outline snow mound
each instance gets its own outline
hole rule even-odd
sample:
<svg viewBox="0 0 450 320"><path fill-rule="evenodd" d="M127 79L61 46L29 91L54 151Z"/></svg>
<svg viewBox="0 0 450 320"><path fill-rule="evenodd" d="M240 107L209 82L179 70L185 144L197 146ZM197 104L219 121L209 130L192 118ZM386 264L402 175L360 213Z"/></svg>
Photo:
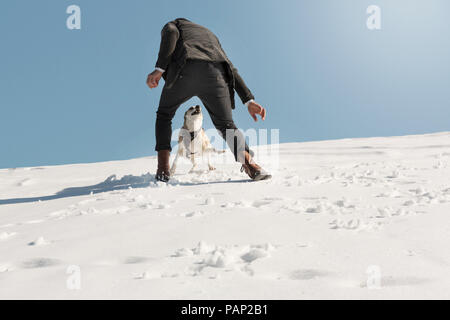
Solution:
<svg viewBox="0 0 450 320"><path fill-rule="evenodd" d="M71 299L75 298L156 299L343 299L450 298L450 253L448 249L450 217L450 132L425 135L280 144L278 161L264 156L255 147L256 161L274 176L270 181L250 182L228 151L223 161L215 161L216 170L209 172L206 167L189 173L190 161L180 163L177 173L168 184L154 180L155 157L98 163L35 168L0 169L0 299ZM76 292L66 289L68 270L80 270L83 289ZM372 290L374 283L380 286L380 290Z"/></svg>

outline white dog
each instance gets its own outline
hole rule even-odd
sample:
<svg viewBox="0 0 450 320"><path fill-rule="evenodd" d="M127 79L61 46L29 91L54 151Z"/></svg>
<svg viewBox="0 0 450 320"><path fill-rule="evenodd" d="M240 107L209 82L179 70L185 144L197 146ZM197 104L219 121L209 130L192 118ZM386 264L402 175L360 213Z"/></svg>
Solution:
<svg viewBox="0 0 450 320"><path fill-rule="evenodd" d="M185 156L186 158L190 159L193 165L189 172L190 174L196 168L197 164L196 159L200 156L207 155L209 170L215 170L211 163L211 154L214 153L220 154L225 152L225 150L217 150L213 148L207 135L202 127L203 119L202 111L200 106L196 105L189 108L185 113L183 126L180 131L178 142L178 151L170 170L170 176L174 175L179 157Z"/></svg>

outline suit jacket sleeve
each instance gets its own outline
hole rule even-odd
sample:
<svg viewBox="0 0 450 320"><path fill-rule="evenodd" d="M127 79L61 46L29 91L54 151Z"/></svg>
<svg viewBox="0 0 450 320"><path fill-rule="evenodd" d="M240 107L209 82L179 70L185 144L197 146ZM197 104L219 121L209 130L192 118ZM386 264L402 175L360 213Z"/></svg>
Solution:
<svg viewBox="0 0 450 320"><path fill-rule="evenodd" d="M244 81L240 75L237 69L232 65L231 66L235 80L235 89L239 96L243 104L244 104L250 100L255 98L248 87L246 85Z"/></svg>
<svg viewBox="0 0 450 320"><path fill-rule="evenodd" d="M166 70L171 60L171 57L175 49L179 36L179 30L173 22L168 22L163 28L161 32L161 39L160 48L157 61L155 67L160 68Z"/></svg>

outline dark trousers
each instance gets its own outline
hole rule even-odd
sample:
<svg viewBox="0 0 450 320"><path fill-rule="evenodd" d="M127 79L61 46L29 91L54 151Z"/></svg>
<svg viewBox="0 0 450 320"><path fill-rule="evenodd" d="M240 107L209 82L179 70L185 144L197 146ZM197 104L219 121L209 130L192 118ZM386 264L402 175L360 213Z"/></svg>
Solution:
<svg viewBox="0 0 450 320"><path fill-rule="evenodd" d="M208 112L211 118L213 123L220 134L226 141L234 155L236 160L242 162L239 155L245 150L251 152L246 143L243 134L238 130L233 121L232 116L232 105L230 91L228 84L228 79L225 66L221 63L214 63L203 61L198 61L188 60L182 70L179 78L170 89L164 87L162 93L157 113L156 126L156 151L163 150L171 150L172 120L179 106L196 95L201 100Z"/></svg>

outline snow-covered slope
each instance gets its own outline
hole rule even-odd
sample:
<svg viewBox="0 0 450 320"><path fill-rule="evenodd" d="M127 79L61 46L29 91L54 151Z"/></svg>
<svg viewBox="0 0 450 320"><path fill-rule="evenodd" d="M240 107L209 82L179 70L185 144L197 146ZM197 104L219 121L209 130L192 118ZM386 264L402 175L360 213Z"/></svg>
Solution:
<svg viewBox="0 0 450 320"><path fill-rule="evenodd" d="M450 132L427 135L281 144L279 170L262 159L264 166L273 170L274 177L271 181L249 182L235 163L222 164L216 158L217 171L209 173L199 171L188 175L189 162L182 164L175 178L169 185L155 183L152 176L157 163L153 157L116 162L0 170L0 298L75 298L210 299L269 298L273 299L332 298L450 298ZM75 280L81 279L81 289L77 289Z"/></svg>

